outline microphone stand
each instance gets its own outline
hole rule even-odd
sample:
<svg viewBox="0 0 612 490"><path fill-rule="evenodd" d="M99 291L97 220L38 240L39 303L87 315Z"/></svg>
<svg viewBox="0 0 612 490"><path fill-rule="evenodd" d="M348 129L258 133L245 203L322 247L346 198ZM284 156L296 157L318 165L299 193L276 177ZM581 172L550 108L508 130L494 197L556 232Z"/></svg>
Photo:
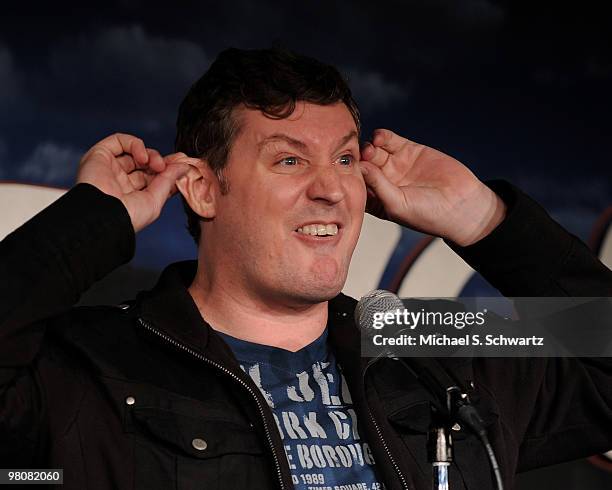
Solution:
<svg viewBox="0 0 612 490"><path fill-rule="evenodd" d="M428 437L428 457L429 461L432 465L432 490L449 490L448 470L452 460L452 438L447 426L438 426L430 429Z"/></svg>
<svg viewBox="0 0 612 490"><path fill-rule="evenodd" d="M446 413L433 418L438 419L431 428L428 434L428 457L429 461L432 465L432 490L449 490L449 468L453 459L453 453L452 436L449 427L456 419L455 406L453 396L462 395L458 386L447 386L446 391Z"/></svg>
<svg viewBox="0 0 612 490"><path fill-rule="evenodd" d="M446 399L446 410L437 416L438 421L434 423L428 439L428 455L433 467L433 490L448 490L448 469L452 460L452 438L448 427L457 422L462 423L477 435L484 447L488 457L498 490L503 490L503 483L498 463L492 447L488 439L484 424L477 411L472 405L467 395L439 364L434 358L400 358L389 356L399 361L423 382L440 401Z"/></svg>

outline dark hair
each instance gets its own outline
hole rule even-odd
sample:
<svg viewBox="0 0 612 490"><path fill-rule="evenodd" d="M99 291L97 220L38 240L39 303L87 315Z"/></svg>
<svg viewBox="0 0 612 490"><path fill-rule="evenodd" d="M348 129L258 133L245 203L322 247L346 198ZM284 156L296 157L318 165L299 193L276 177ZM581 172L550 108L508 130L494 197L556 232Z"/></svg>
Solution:
<svg viewBox="0 0 612 490"><path fill-rule="evenodd" d="M269 49L257 50L227 49L221 52L204 75L192 86L179 108L175 146L177 151L183 152L191 157L205 158L219 179L222 192L229 193L229 184L222 175L233 142L240 129L238 121L233 116L233 110L242 105L248 108L260 110L269 117L280 119L288 117L293 112L298 101L324 105L343 102L351 113L359 131L360 127L359 111L346 82L335 67L320 62L312 58L294 53L286 49L277 47ZM187 228L197 244L200 236L200 218L182 198L187 218Z"/></svg>

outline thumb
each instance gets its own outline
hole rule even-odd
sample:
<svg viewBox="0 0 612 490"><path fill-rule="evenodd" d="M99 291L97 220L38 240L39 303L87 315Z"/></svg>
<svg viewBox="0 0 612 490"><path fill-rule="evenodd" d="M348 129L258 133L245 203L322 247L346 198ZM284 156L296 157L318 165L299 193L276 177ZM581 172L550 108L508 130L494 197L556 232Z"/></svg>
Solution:
<svg viewBox="0 0 612 490"><path fill-rule="evenodd" d="M152 181L146 189L146 192L150 193L154 198L156 202L160 204L160 208L170 196L177 192L176 181L188 173L190 165L186 163L169 163L165 170L154 177Z"/></svg>
<svg viewBox="0 0 612 490"><path fill-rule="evenodd" d="M361 161L359 164L366 186L374 192L376 198L383 206L387 214L394 215L396 210L400 207L403 201L403 192L387 178L379 167L367 161Z"/></svg>

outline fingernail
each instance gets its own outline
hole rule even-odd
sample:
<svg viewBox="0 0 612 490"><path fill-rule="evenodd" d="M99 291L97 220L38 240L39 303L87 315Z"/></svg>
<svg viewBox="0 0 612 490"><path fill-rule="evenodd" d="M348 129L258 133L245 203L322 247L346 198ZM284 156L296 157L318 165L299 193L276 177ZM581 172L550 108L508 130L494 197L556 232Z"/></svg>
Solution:
<svg viewBox="0 0 612 490"><path fill-rule="evenodd" d="M368 175L368 170L364 166L360 166L361 173L365 176L366 175Z"/></svg>

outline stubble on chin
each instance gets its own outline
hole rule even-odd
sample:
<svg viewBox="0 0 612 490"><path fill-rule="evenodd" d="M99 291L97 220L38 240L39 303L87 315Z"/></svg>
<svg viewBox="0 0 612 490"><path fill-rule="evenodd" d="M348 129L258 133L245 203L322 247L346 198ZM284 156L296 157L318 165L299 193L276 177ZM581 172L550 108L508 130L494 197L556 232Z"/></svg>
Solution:
<svg viewBox="0 0 612 490"><path fill-rule="evenodd" d="M299 297L308 302L314 304L331 300L340 293L346 280L347 272L344 268L333 259L317 260L312 266L309 271L302 271L295 276L289 279L291 285L294 291L296 297Z"/></svg>

